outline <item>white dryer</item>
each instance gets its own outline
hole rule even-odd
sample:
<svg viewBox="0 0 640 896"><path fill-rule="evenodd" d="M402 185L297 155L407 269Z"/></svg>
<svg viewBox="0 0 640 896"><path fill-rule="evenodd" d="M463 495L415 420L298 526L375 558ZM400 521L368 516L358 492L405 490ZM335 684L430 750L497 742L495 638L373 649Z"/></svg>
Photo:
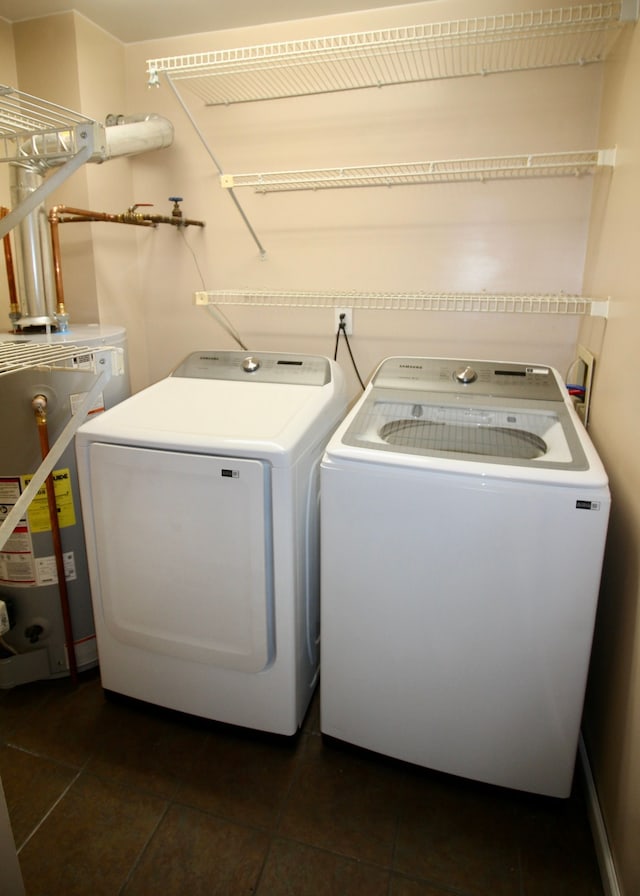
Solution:
<svg viewBox="0 0 640 896"><path fill-rule="evenodd" d="M322 648L321 727L324 734L409 762L485 782L564 798L571 790L610 505L606 473L556 371L547 366L443 359L389 358L380 365L366 391L331 439L322 463L321 598Z"/></svg>
<svg viewBox="0 0 640 896"><path fill-rule="evenodd" d="M107 690L210 719L282 734L293 734L301 724L318 675L319 605L319 467L324 446L346 410L346 391L339 367L324 357L215 351L190 354L171 375L82 426L75 437L102 685Z"/></svg>

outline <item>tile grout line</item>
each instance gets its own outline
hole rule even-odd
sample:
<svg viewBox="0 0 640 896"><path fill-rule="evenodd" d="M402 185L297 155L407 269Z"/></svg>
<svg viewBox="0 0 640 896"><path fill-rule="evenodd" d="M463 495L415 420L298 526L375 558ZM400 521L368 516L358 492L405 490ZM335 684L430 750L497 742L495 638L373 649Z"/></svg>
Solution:
<svg viewBox="0 0 640 896"><path fill-rule="evenodd" d="M18 855L22 850L30 841L59 804L67 794L72 786L77 782L85 767L79 769L73 778L64 789L60 796L56 799L17 850Z"/></svg>
<svg viewBox="0 0 640 896"><path fill-rule="evenodd" d="M119 890L119 894L123 894L140 864L151 842L157 833L169 810L173 804L171 801L167 800L164 810L158 820L141 849L137 857L133 863L122 885Z"/></svg>

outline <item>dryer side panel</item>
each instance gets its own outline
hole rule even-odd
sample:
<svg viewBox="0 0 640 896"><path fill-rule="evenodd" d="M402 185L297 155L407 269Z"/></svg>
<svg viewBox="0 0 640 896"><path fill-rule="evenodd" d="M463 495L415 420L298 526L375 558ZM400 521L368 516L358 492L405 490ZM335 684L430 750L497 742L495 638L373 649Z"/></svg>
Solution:
<svg viewBox="0 0 640 896"><path fill-rule="evenodd" d="M137 649L234 670L256 672L265 668L274 657L272 545L268 467L263 461L243 458L226 458L92 442L88 451L92 499L91 518L97 561L92 583L95 615L100 618L98 645L100 654L100 633Z"/></svg>

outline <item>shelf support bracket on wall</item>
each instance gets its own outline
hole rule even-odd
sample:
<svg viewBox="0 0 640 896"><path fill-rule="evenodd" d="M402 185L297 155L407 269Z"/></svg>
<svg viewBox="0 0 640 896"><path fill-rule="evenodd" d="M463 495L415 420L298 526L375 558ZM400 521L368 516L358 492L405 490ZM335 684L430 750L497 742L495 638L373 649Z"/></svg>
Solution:
<svg viewBox="0 0 640 896"><path fill-rule="evenodd" d="M213 162L220 177L224 179L224 173L215 155L210 148L205 138L194 117L177 89L173 83L168 73L165 72L165 78L181 107L186 115L209 156ZM228 192L259 251L262 258L266 256L266 251L262 245L255 231L235 194L234 189L229 189Z"/></svg>

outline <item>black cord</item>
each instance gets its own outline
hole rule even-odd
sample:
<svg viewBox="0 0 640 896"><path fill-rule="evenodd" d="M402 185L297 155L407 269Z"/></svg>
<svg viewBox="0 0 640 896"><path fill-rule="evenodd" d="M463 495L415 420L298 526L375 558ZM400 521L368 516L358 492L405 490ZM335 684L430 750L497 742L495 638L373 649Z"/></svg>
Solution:
<svg viewBox="0 0 640 896"><path fill-rule="evenodd" d="M334 353L334 361L336 361L338 352L339 340L341 332L344 337L354 370L358 379L360 385L363 391L365 390L365 385L361 377L356 364L350 344L346 331L346 326L345 321L341 320L337 329Z"/></svg>
<svg viewBox="0 0 640 896"><path fill-rule="evenodd" d="M339 338L341 330L343 325L341 323L336 332L336 338L335 343L333 361L337 361L338 348L339 344Z"/></svg>

